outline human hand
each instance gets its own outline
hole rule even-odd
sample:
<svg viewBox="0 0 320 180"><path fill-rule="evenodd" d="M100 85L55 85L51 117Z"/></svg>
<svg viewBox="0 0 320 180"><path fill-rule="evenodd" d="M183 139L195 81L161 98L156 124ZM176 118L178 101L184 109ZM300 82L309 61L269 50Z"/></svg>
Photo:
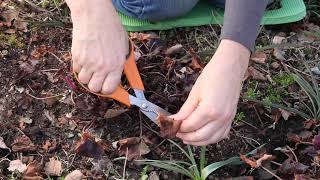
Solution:
<svg viewBox="0 0 320 180"><path fill-rule="evenodd" d="M80 82L87 85L90 90L94 92L101 92L105 94L111 94L116 88L120 82L124 64L129 50L129 45L128 36L125 31L113 6L111 1L92 0L94 1L81 0L77 1L67 0L68 6L70 7L72 20L73 21L72 54L73 70L78 73L78 77Z"/></svg>
<svg viewBox="0 0 320 180"><path fill-rule="evenodd" d="M222 40L221 43L212 59L206 66L194 85L186 101L178 113L171 116L176 120L182 120L182 123L178 132L177 137L183 140L184 143L199 146L207 145L218 142L228 136L232 122L237 110L237 105L241 89L242 81L243 77L248 65L250 55L250 51L239 43L229 40Z"/></svg>

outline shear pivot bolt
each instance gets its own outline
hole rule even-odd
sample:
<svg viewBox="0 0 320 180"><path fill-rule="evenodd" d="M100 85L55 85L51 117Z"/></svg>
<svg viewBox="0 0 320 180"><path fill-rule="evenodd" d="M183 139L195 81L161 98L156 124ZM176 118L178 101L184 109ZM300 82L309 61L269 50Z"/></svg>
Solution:
<svg viewBox="0 0 320 180"><path fill-rule="evenodd" d="M147 104L143 103L142 106L143 109L145 109L149 106Z"/></svg>

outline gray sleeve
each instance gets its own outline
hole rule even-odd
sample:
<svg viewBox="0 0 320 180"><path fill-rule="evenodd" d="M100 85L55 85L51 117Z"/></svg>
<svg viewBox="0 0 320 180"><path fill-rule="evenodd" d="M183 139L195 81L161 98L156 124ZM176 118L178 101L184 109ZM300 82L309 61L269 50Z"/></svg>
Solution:
<svg viewBox="0 0 320 180"><path fill-rule="evenodd" d="M262 18L265 10L269 0L226 0L224 18L224 22L221 35L221 39L229 39L238 42L248 48L252 52L254 51L255 43Z"/></svg>

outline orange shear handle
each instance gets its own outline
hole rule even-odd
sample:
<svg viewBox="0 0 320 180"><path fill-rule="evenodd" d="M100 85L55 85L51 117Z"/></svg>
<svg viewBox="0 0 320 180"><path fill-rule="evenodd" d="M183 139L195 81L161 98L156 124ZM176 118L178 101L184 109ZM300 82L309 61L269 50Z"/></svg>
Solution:
<svg viewBox="0 0 320 180"><path fill-rule="evenodd" d="M124 72L128 80L131 87L135 89L144 90L144 86L137 67L134 56L134 47L132 42L130 39L130 53L124 66ZM129 98L129 94L120 84L112 94L108 95L105 94L92 92L89 88L81 83L80 82L76 73L74 72L75 77L76 79L83 88L92 93L98 96L107 98L111 98L120 102L129 107L131 106L130 100Z"/></svg>

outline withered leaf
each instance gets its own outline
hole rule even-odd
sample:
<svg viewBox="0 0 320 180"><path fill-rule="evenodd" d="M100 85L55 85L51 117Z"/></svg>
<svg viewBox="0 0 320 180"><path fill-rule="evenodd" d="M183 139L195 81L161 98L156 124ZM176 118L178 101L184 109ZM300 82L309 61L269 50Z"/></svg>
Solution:
<svg viewBox="0 0 320 180"><path fill-rule="evenodd" d="M108 119L116 117L128 111L128 109L108 109L105 114L104 117L104 118Z"/></svg>
<svg viewBox="0 0 320 180"><path fill-rule="evenodd" d="M157 123L160 128L160 136L164 138L175 138L177 133L180 128L182 121L178 121L168 117L160 114L157 118Z"/></svg>
<svg viewBox="0 0 320 180"><path fill-rule="evenodd" d="M281 65L277 62L273 62L272 64L271 62L271 67L274 69L278 69Z"/></svg>
<svg viewBox="0 0 320 180"><path fill-rule="evenodd" d="M310 167L308 166L307 166L301 163L293 161L291 158L289 158L283 162L279 169L279 171L281 174L288 175L298 174L302 174Z"/></svg>
<svg viewBox="0 0 320 180"><path fill-rule="evenodd" d="M268 154L264 154L257 160L253 160L241 154L240 155L240 159L253 168L259 168L262 164L265 160L266 161L270 160L274 158L273 156Z"/></svg>
<svg viewBox="0 0 320 180"><path fill-rule="evenodd" d="M101 159L102 155L103 155L104 151L102 144L96 142L95 138L90 135L89 133L85 132L84 134L83 132L81 139L77 142L75 150L78 155L83 156L90 157L96 159Z"/></svg>
<svg viewBox="0 0 320 180"><path fill-rule="evenodd" d="M29 180L40 180L44 178L41 177L41 173L42 167L40 163L37 161L35 160L33 161L27 165L27 169L26 170L23 174L24 179Z"/></svg>
<svg viewBox="0 0 320 180"><path fill-rule="evenodd" d="M267 81L267 79L264 74L254 68L254 67L251 66L247 68L249 69L247 70L249 77L252 77L252 79L257 80Z"/></svg>
<svg viewBox="0 0 320 180"><path fill-rule="evenodd" d="M320 150L320 135L316 135L316 137L315 135L312 141L313 144L316 150Z"/></svg>
<svg viewBox="0 0 320 180"><path fill-rule="evenodd" d="M190 67L194 70L202 70L204 68L204 64L202 63L200 58L192 48L189 49L190 56L191 54L192 59Z"/></svg>
<svg viewBox="0 0 320 180"><path fill-rule="evenodd" d="M281 114L284 119L284 120L288 120L289 117L293 115L294 114L290 112L283 109L279 109L279 110L281 113Z"/></svg>
<svg viewBox="0 0 320 180"><path fill-rule="evenodd" d="M46 152L50 152L56 149L57 143L58 142L54 139L52 140L46 140L44 144L42 145L42 149Z"/></svg>
<svg viewBox="0 0 320 180"><path fill-rule="evenodd" d="M12 146L12 151L15 152L21 151L22 152L31 151L35 151L37 147L33 144L29 137L28 137L24 135L22 135L15 139L14 143L10 146Z"/></svg>
<svg viewBox="0 0 320 180"><path fill-rule="evenodd" d="M273 56L277 59L281 61L285 61L286 59L283 54L285 53L280 49L278 48L274 48L273 51Z"/></svg>
<svg viewBox="0 0 320 180"><path fill-rule="evenodd" d="M27 22L20 19L16 19L14 22L14 26L19 30L25 32L27 32L28 31L27 26Z"/></svg>
<svg viewBox="0 0 320 180"><path fill-rule="evenodd" d="M159 38L159 36L157 34L153 33L143 33L133 32L135 33L130 33L130 36L132 40L135 40L144 41L152 39Z"/></svg>
<svg viewBox="0 0 320 180"><path fill-rule="evenodd" d="M256 161L248 158L242 154L240 154L240 159L251 167L254 168L258 167L257 166L257 165Z"/></svg>
<svg viewBox="0 0 320 180"><path fill-rule="evenodd" d="M150 151L149 147L148 147L142 139L138 137L132 137L130 138L122 139L118 141L118 150L120 155L127 155L127 160L130 161L141 156L149 153Z"/></svg>
<svg viewBox="0 0 320 180"><path fill-rule="evenodd" d="M45 165L45 168L44 169L46 174L50 176L61 176L62 172L62 165L61 161L57 160L54 158L50 158L49 163L48 161Z"/></svg>
<svg viewBox="0 0 320 180"><path fill-rule="evenodd" d="M73 171L66 176L65 179L66 180L81 180L83 177L84 176L80 170L75 170Z"/></svg>
<svg viewBox="0 0 320 180"><path fill-rule="evenodd" d="M265 64L267 59L267 55L263 52L255 52L251 55L250 60L251 60L257 63L264 64Z"/></svg>
<svg viewBox="0 0 320 180"><path fill-rule="evenodd" d="M314 127L317 123L314 119L306 119L308 120L304 121L304 128L306 129L310 129Z"/></svg>
<svg viewBox="0 0 320 180"><path fill-rule="evenodd" d="M181 44L177 44L167 49L165 53L167 56L173 55L178 53L183 50L183 46Z"/></svg>
<svg viewBox="0 0 320 180"><path fill-rule="evenodd" d="M0 136L0 149L9 149L5 143L3 138Z"/></svg>
<svg viewBox="0 0 320 180"><path fill-rule="evenodd" d="M7 10L3 12L2 11L0 15L4 20L4 22L0 22L1 23L5 25L6 26L10 27L12 25L12 21L15 19L17 19L19 14L16 10L10 9L11 10Z"/></svg>
<svg viewBox="0 0 320 180"><path fill-rule="evenodd" d="M9 165L8 170L12 172L15 171L19 171L17 172L23 173L27 168L26 164L24 164L21 160L17 159L17 160L10 161Z"/></svg>

